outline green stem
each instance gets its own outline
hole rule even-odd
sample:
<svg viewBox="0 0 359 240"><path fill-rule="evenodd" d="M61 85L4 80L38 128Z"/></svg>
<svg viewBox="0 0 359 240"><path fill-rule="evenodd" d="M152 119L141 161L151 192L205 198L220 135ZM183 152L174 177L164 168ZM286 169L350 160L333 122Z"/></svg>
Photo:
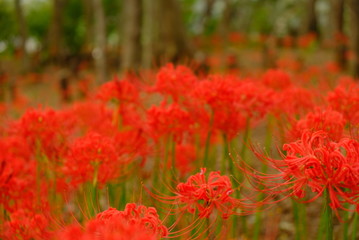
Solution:
<svg viewBox="0 0 359 240"><path fill-rule="evenodd" d="M97 187L92 184L86 182L83 194L86 199L85 202L87 210L88 216L86 217L90 218L94 216L97 212L98 209L97 209L99 205L98 206L98 201L99 195L98 197Z"/></svg>
<svg viewBox="0 0 359 240"><path fill-rule="evenodd" d="M349 238L349 222L348 224L350 212L346 210L345 217L343 225L343 240L348 240ZM347 202L345 205L345 208L349 208L349 204Z"/></svg>
<svg viewBox="0 0 359 240"><path fill-rule="evenodd" d="M124 209L125 206L127 202L126 199L127 201L126 182L125 180L121 185L122 185L121 188L122 188L121 191L121 198L120 205L119 209Z"/></svg>
<svg viewBox="0 0 359 240"><path fill-rule="evenodd" d="M172 158L171 156L172 162L172 167L171 167L173 174L173 175L176 180L177 175L176 166L176 143L174 139L174 137L171 138L172 150Z"/></svg>
<svg viewBox="0 0 359 240"><path fill-rule="evenodd" d="M210 218L209 216L206 220L207 226L207 232L208 240L213 240L215 239L213 233L211 233L212 228Z"/></svg>
<svg viewBox="0 0 359 240"><path fill-rule="evenodd" d="M333 214L332 210L330 206L330 198L328 190L326 190L325 195L325 200L324 204L325 212L324 211L325 219L325 227L326 231L325 232L327 233L326 238L328 240L333 240Z"/></svg>
<svg viewBox="0 0 359 240"><path fill-rule="evenodd" d="M357 233L358 221L358 214L357 212L353 213L355 214L354 217L353 227L352 238L353 240L357 239L356 237Z"/></svg>
<svg viewBox="0 0 359 240"><path fill-rule="evenodd" d="M250 134L250 118L247 118L246 122L246 126L245 131L243 137L243 143L240 156L241 156L242 159L245 160L247 151L247 145Z"/></svg>
<svg viewBox="0 0 359 240"><path fill-rule="evenodd" d="M209 130L206 138L204 154L203 161L203 163L201 167L208 167L208 160L210 147L210 143L212 132L213 118L214 118L213 116L214 114L212 113L210 121Z"/></svg>
<svg viewBox="0 0 359 240"><path fill-rule="evenodd" d="M227 157L228 159L229 152L228 139L226 134L224 132L223 137L223 159L221 164L221 168L223 175L226 171L226 163L228 162ZM230 174L231 173L233 172L233 165L232 161L229 161Z"/></svg>
<svg viewBox="0 0 359 240"><path fill-rule="evenodd" d="M326 217L324 213L325 212L325 208L323 208L321 215L318 231L317 236L317 240L322 240L323 238L323 234L325 230L325 219Z"/></svg>
<svg viewBox="0 0 359 240"><path fill-rule="evenodd" d="M269 114L267 122L267 128L265 140L265 150L267 151L267 155L271 148L272 140L272 118ZM254 229L253 240L258 240L259 238L262 222L262 212L259 208L255 215L255 224ZM267 173L268 166L267 164L263 164L261 169L262 173ZM264 193L261 193L258 199L259 201L263 200L264 196ZM261 186L260 188L262 189L263 187Z"/></svg>
<svg viewBox="0 0 359 240"><path fill-rule="evenodd" d="M93 182L92 181L93 188L96 188L98 179L98 173L99 165L97 163L97 161L94 167L94 171Z"/></svg>
<svg viewBox="0 0 359 240"><path fill-rule="evenodd" d="M208 163L208 159L210 146L211 130L210 130L207 135L205 146L204 155L203 162L203 166L207 167Z"/></svg>
<svg viewBox="0 0 359 240"><path fill-rule="evenodd" d="M292 200L293 212L294 221L295 225L295 239L298 240L302 239L302 234L300 220L300 215L299 204L294 200Z"/></svg>
<svg viewBox="0 0 359 240"><path fill-rule="evenodd" d="M247 118L246 122L246 126L245 131L243 137L243 143L240 156L244 162L246 159L247 148L247 144L249 139L250 133L250 118ZM243 233L247 233L247 223L246 219L248 219L244 216L240 217L241 221L241 232ZM243 180L243 175L241 174L239 174L238 178L238 182L241 183ZM237 196L239 199L240 195L240 191L241 190L237 191ZM236 175L233 171L233 174L236 178ZM235 227L235 225L232 226ZM240 173L239 171L237 172Z"/></svg>
<svg viewBox="0 0 359 240"><path fill-rule="evenodd" d="M306 205L302 204L300 204L299 207L300 226L301 232L302 230L302 235L303 239L307 239L307 227L306 229L307 225L306 210Z"/></svg>

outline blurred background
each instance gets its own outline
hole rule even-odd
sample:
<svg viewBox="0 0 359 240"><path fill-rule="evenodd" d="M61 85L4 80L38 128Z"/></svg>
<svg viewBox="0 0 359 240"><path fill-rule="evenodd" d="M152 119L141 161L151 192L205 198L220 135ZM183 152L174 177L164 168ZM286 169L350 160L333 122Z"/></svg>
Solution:
<svg viewBox="0 0 359 240"><path fill-rule="evenodd" d="M204 74L215 71L228 71L253 72L263 69L279 67L301 68L318 64L329 64L332 68L357 76L359 72L359 0L116 0L0 0L0 85L16 86L20 80L34 82L44 81L44 73L53 78L65 89L73 79L84 79L84 74L96 84L102 83L112 78L113 74L137 74L141 71L157 68L168 62L186 64L199 73Z"/></svg>

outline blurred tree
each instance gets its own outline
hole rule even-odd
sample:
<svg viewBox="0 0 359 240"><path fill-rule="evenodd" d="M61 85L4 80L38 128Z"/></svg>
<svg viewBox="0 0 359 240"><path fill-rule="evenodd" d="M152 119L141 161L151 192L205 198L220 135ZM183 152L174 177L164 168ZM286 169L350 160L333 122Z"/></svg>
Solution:
<svg viewBox="0 0 359 240"><path fill-rule="evenodd" d="M157 60L161 65L164 62L177 62L185 60L189 60L192 54L185 27L182 15L181 8L177 0L158 0L158 13L155 20L158 24L158 37L156 40L156 56Z"/></svg>
<svg viewBox="0 0 359 240"><path fill-rule="evenodd" d="M33 37L44 45L49 44L45 41L46 37L46 34L48 34L49 26L49 22L51 22L52 7L51 2L45 1L37 1L36 4L30 4L26 5L26 22L28 27L29 37Z"/></svg>
<svg viewBox="0 0 359 240"><path fill-rule="evenodd" d="M140 68L141 64L142 44L141 45L142 13L142 0L132 0L130 1L125 1L123 8L123 18L125 19L123 29L122 52L121 69L125 72L129 72L136 71Z"/></svg>
<svg viewBox="0 0 359 240"><path fill-rule="evenodd" d="M15 34L15 22L13 11L7 1L0 1L0 30L1 28L0 35L0 42L2 46L3 49L0 50L0 54L3 52L8 52L13 49L12 48L12 40Z"/></svg>
<svg viewBox="0 0 359 240"><path fill-rule="evenodd" d="M318 37L320 37L320 34L318 24L318 20L316 8L316 4L317 0L307 0L307 10L308 8L307 15L308 13L307 18L306 33L310 33L314 34Z"/></svg>
<svg viewBox="0 0 359 240"><path fill-rule="evenodd" d="M64 51L65 56L74 55L79 55L81 51L85 45L86 37L86 28L84 14L84 7L81 3L81 1L75 0L66 0L63 11L63 25L61 30L64 35L64 47L66 51Z"/></svg>
<svg viewBox="0 0 359 240"><path fill-rule="evenodd" d="M104 83L107 79L107 70L106 63L107 65L106 52L107 41L106 34L106 25L104 11L103 4L102 0L92 0L94 13L94 25L95 43L95 47L92 53L95 61L96 71L96 78L98 84Z"/></svg>
<svg viewBox="0 0 359 240"><path fill-rule="evenodd" d="M346 69L347 61L346 54L347 50L347 46L346 37L344 31L344 0L332 0L333 23L334 30L335 31L333 31L335 43L335 55L336 61L338 65L341 69Z"/></svg>
<svg viewBox="0 0 359 240"><path fill-rule="evenodd" d="M85 33L84 50L86 52L90 52L93 46L93 38L94 34L93 23L93 16L92 18L93 12L93 4L89 4L88 0L82 0L83 14L83 20L85 29Z"/></svg>
<svg viewBox="0 0 359 240"><path fill-rule="evenodd" d="M352 34L353 38L353 52L355 56L354 59L353 69L353 73L355 77L359 78L359 0L350 0L351 15L352 19L352 24L351 28L353 32Z"/></svg>
<svg viewBox="0 0 359 240"><path fill-rule="evenodd" d="M157 1L152 1L144 0L143 3L143 26L141 31L143 47L142 51L141 62L142 67L148 69L152 67L153 67L153 61L155 54L155 41L157 34L156 30L158 30L155 19L158 12L158 6Z"/></svg>
<svg viewBox="0 0 359 240"><path fill-rule="evenodd" d="M191 58L192 54L184 22L184 19L182 15L181 6L177 0L144 0L143 5L144 19L141 34L142 43L143 48L142 52L142 66L148 68L161 65L167 62L182 62Z"/></svg>
<svg viewBox="0 0 359 240"><path fill-rule="evenodd" d="M57 63L62 59L63 59L64 53L64 43L63 30L62 32L63 26L63 12L65 5L65 0L53 0L52 19L48 34L49 34L49 47L49 53L50 61Z"/></svg>
<svg viewBox="0 0 359 240"><path fill-rule="evenodd" d="M25 20L23 8L21 0L15 0L15 9L17 21L19 36L19 45L18 49L20 57L22 58L22 71L27 71L29 66L29 55L26 48L26 44L28 37L28 33L27 26Z"/></svg>

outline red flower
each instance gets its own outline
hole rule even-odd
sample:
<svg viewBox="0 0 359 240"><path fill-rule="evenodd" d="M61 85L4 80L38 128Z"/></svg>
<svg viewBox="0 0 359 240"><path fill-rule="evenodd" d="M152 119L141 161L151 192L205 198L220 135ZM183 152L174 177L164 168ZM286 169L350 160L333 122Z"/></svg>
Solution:
<svg viewBox="0 0 359 240"><path fill-rule="evenodd" d="M44 215L40 214L33 213L25 210L19 209L19 210L10 215L10 220L5 222L3 226L4 230L1 234L0 232L0 237L7 239L15 239L13 240L20 239L28 240L35 239L50 239L51 237L50 231L47 229L48 225L48 219Z"/></svg>
<svg viewBox="0 0 359 240"><path fill-rule="evenodd" d="M179 171L181 176L185 176L187 174L192 170L194 166L193 166L196 159L196 150L194 146L194 144L177 144L176 147L176 167Z"/></svg>
<svg viewBox="0 0 359 240"><path fill-rule="evenodd" d="M117 126L114 126L113 121L113 113L110 109L106 108L105 104L101 103L98 103L90 101L84 101L86 102L81 102L74 104L68 112L76 117L76 125L78 129L82 132L97 132L102 134L112 136L113 132L117 130Z"/></svg>
<svg viewBox="0 0 359 240"><path fill-rule="evenodd" d="M189 113L184 110L176 103L166 106L165 102L162 102L160 106L152 106L147 112L147 124L149 128L150 133L156 141L160 136L173 136L175 141L181 141L185 133L189 131L193 122Z"/></svg>
<svg viewBox="0 0 359 240"><path fill-rule="evenodd" d="M137 88L132 83L125 79L120 81L116 75L113 80L102 85L99 90L97 94L97 98L101 99L102 101L106 102L113 99L117 101L121 104L122 103L133 103L137 104L139 101L139 92Z"/></svg>
<svg viewBox="0 0 359 240"><path fill-rule="evenodd" d="M88 133L87 135L76 140L70 147L69 154L65 162L64 171L66 175L71 177L71 183L76 186L77 185L89 181L95 184L98 182L102 185L116 178L120 175L121 165L126 161L117 154L115 143L113 139L94 133Z"/></svg>
<svg viewBox="0 0 359 240"><path fill-rule="evenodd" d="M302 88L293 86L276 93L273 97L274 101L274 105L272 110L275 116L279 116L283 115L289 118L291 118L305 114L314 107L314 95L312 91Z"/></svg>
<svg viewBox="0 0 359 240"><path fill-rule="evenodd" d="M313 131L317 131L321 130L327 132L330 138L335 141L339 141L343 136L345 121L341 113L329 109L323 110L318 109L314 112L309 112L304 118L294 123L292 129L289 131L288 136L289 140L296 140L300 138L303 132L308 130Z"/></svg>
<svg viewBox="0 0 359 240"><path fill-rule="evenodd" d="M175 196L171 197L158 196L153 194L152 195L159 200L176 205L179 205L180 212L187 211L191 213L194 213L198 211L199 218L207 218L216 210L220 213L222 218L226 219L233 214L235 214L234 209L239 207L239 201L230 196L234 191L230 179L226 176L221 176L219 172L211 172L207 178L205 175L206 169L202 167L201 172L189 177L185 183L179 183L176 188L175 192ZM166 201L168 200L174 200L172 201Z"/></svg>
<svg viewBox="0 0 359 240"><path fill-rule="evenodd" d="M343 114L343 115L348 122L355 125L359 124L359 85L351 79L347 78L348 79L341 79L341 83L331 92L329 93L327 98L329 102L331 107L335 110Z"/></svg>
<svg viewBox="0 0 359 240"><path fill-rule="evenodd" d="M65 112L57 112L51 109L47 110L42 110L30 109L23 115L19 121L14 124L16 133L19 134L26 139L34 154L44 154L53 161L59 160L66 150L67 144L67 138L71 131L72 130L71 125L73 122L73 118Z"/></svg>
<svg viewBox="0 0 359 240"><path fill-rule="evenodd" d="M60 232L57 239L70 240L96 240L94 239L125 240L129 239L136 240L142 240L144 239L155 240L161 237L167 236L168 232L167 228L162 223L155 208L151 207L146 207L142 205L137 206L136 204L131 203L127 204L124 211L119 211L114 208L110 208L107 210L98 214L95 218L89 221L86 225L84 229L82 229L78 226L71 226L67 227Z"/></svg>
<svg viewBox="0 0 359 240"><path fill-rule="evenodd" d="M240 81L232 76L223 77L215 75L210 77L209 79L198 83L195 87L192 93L193 98L203 105L207 104L210 108L209 116L212 116L213 120L212 126L208 126L210 123L204 124L200 123L201 128L206 127L213 128L209 130L219 130L227 135L230 139L236 136L239 132L241 130L245 129L247 120L250 117L252 124L261 119L267 112L272 101L271 92L261 84L256 83L251 80Z"/></svg>
<svg viewBox="0 0 359 240"><path fill-rule="evenodd" d="M171 96L174 101L177 103L180 97L187 96L189 92L189 89L191 89L197 80L197 78L190 69L184 66L180 66L174 67L173 64L168 64L161 68L157 74L155 86L149 90L153 91L158 92L162 94L167 97L167 96Z"/></svg>
<svg viewBox="0 0 359 240"><path fill-rule="evenodd" d="M311 131L304 131L300 140L284 145L283 149L286 153L282 160L275 160L257 153L258 158L267 160L271 167L280 172L277 174L264 174L254 170L249 174L254 178L254 182L264 185L264 191L271 196L279 194L284 194L285 198L275 201L268 201L268 203L272 203L283 200L289 197L295 197L302 200L306 195L307 189L309 189L316 194L310 197L305 202L315 201L325 191L329 192L331 208L337 212L338 208L345 209L342 203L359 204L359 195L359 163L357 160L359 156L359 143L352 139L343 138L338 143L332 141L327 133L323 131L309 132ZM243 169L248 173L248 169Z"/></svg>
<svg viewBox="0 0 359 240"><path fill-rule="evenodd" d="M291 86L292 84L291 80L288 74L278 69L270 69L263 75L262 80L264 84L265 85L275 90L279 90L279 91L287 88Z"/></svg>

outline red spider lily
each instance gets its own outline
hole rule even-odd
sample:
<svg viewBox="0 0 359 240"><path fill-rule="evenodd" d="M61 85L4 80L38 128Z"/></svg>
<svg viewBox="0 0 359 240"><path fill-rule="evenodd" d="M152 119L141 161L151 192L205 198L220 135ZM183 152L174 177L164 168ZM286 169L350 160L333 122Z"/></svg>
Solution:
<svg viewBox="0 0 359 240"><path fill-rule="evenodd" d="M110 138L94 133L88 133L87 135L76 140L70 147L69 154L65 162L64 173L71 178L71 183L75 186L89 181L96 185L97 182L102 185L113 179L117 178L120 174L121 167L128 159L121 158L116 151L115 142Z"/></svg>
<svg viewBox="0 0 359 240"><path fill-rule="evenodd" d="M21 206L23 207L31 205L29 203L34 197L31 187L35 185L36 167L36 162L31 160L30 150L23 145L24 139L16 137L8 137L6 138L0 139L0 150L1 154L0 161L0 204L4 206L5 210L12 212Z"/></svg>
<svg viewBox="0 0 359 240"><path fill-rule="evenodd" d="M172 64L168 64L161 68L157 74L156 78L156 82L154 86L149 90L151 91L158 92L162 94L166 97L171 97L176 103L182 96L187 96L189 92L188 90L191 89L196 82L197 78L190 69L184 66L176 66L176 67Z"/></svg>
<svg viewBox="0 0 359 240"><path fill-rule="evenodd" d="M113 111L107 108L103 103L99 103L91 101L84 101L86 102L75 103L68 111L69 113L75 116L76 120L76 125L78 129L82 132L97 132L105 135L110 136L117 130L117 126L113 124L114 119L113 118Z"/></svg>
<svg viewBox="0 0 359 240"><path fill-rule="evenodd" d="M211 112L207 114L212 116L212 126L208 126L214 130L219 130L226 134L231 139L241 130L245 129L247 120L250 117L252 122L257 121L263 117L267 111L271 103L270 92L264 86L249 80L241 81L231 76L224 77L216 76L211 76L209 80L203 81L198 83L192 92L193 98L203 104L207 104L210 108ZM201 124L201 127L208 125L208 124Z"/></svg>
<svg viewBox="0 0 359 240"><path fill-rule="evenodd" d="M137 104L139 101L139 92L135 85L132 84L132 83L125 79L120 81L116 75L113 80L109 82L102 85L98 91L97 96L97 98L101 99L102 101L106 102L110 100L114 100L119 101L117 102L121 104L123 103L130 104L128 103L133 103Z"/></svg>
<svg viewBox="0 0 359 240"><path fill-rule="evenodd" d="M277 69L270 69L263 75L262 80L263 84L273 89L278 91L291 87L292 83L289 75L285 72L281 70Z"/></svg>
<svg viewBox="0 0 359 240"><path fill-rule="evenodd" d="M65 153L67 145L67 137L73 129L70 127L73 122L73 118L65 112L57 112L53 110L39 110L31 109L24 114L19 121L14 123L15 133L23 137L27 142L35 154L44 154L53 161L59 160L60 157Z"/></svg>
<svg viewBox="0 0 359 240"><path fill-rule="evenodd" d="M274 102L272 111L275 116L278 117L283 115L289 118L291 118L305 114L314 107L314 95L312 91L302 88L293 86L285 89L282 91L278 92L273 96Z"/></svg>
<svg viewBox="0 0 359 240"><path fill-rule="evenodd" d="M354 125L359 124L359 85L350 78L343 78L340 83L333 91L329 93L327 98L329 102L331 107L335 110L343 114L343 115L348 122Z"/></svg>
<svg viewBox="0 0 359 240"><path fill-rule="evenodd" d="M317 38L316 34L312 33L308 33L310 34L306 34L301 36L297 39L298 45L302 48L307 48L317 40Z"/></svg>
<svg viewBox="0 0 359 240"><path fill-rule="evenodd" d="M234 191L230 179L226 176L221 176L219 172L211 172L207 178L205 175L206 169L202 168L200 173L190 176L185 183L179 183L174 191L175 196L169 197L160 196L153 194L152 195L159 200L168 203L181 206L179 208L180 212L187 211L191 213L195 213L198 211L199 218L209 218L212 213L216 210L220 213L222 218L226 219L233 214L235 214L235 209L241 204L238 200L230 196Z"/></svg>
<svg viewBox="0 0 359 240"><path fill-rule="evenodd" d="M285 199L291 196L303 200L305 196L308 188L315 194L303 202L311 202L321 196L324 191L328 191L330 199L330 206L338 215L338 209L345 209L342 203L358 204L359 200L358 196L359 192L359 180L358 176L359 164L357 160L359 155L359 143L352 139L343 138L338 142L333 142L327 132L321 131L309 132L311 131L304 131L300 140L288 144L284 144L283 149L286 153L282 160L275 160L256 152L257 156L261 159L267 160L270 166L279 172L278 174L264 174L254 170L251 172L244 168L240 168L251 175L253 182L265 187L263 191L270 195L285 194L284 198L274 201L268 201L268 203L274 203Z"/></svg>
<svg viewBox="0 0 359 240"><path fill-rule="evenodd" d="M88 240L97 239L117 239L121 240L130 239L138 240L147 239L158 239L167 236L168 232L167 228L162 223L155 208L151 207L147 207L131 203L127 204L124 211L119 211L114 208L110 208L107 210L98 214L95 218L89 221L86 225L84 229L82 229L78 226L69 226L61 231L57 239L71 240L72 239Z"/></svg>
<svg viewBox="0 0 359 240"><path fill-rule="evenodd" d="M180 176L184 176L190 172L193 168L194 163L196 159L196 150L193 144L177 144L176 147L176 169L178 169L180 173Z"/></svg>
<svg viewBox="0 0 359 240"><path fill-rule="evenodd" d="M120 128L123 127L127 128L130 127L137 129L142 129L145 124L145 120L144 122L142 115L140 113L139 108L132 105L120 105L117 110L114 110L114 116L113 123Z"/></svg>
<svg viewBox="0 0 359 240"><path fill-rule="evenodd" d="M313 132L321 130L327 132L330 138L335 141L339 141L343 136L345 121L341 113L328 109L324 110L318 109L314 112L309 112L304 118L294 123L292 128L287 135L289 140L295 140L301 137L303 132L309 130Z"/></svg>
<svg viewBox="0 0 359 240"><path fill-rule="evenodd" d="M117 154L121 156L122 155L126 155L131 159L134 157L142 157L144 158L148 155L149 151L149 147L147 142L147 138L145 137L144 130L140 129L127 129L129 130L124 130L115 134L114 135L114 141Z"/></svg>
<svg viewBox="0 0 359 240"><path fill-rule="evenodd" d="M179 105L175 103L167 106L165 102L162 102L160 106L152 106L147 112L147 124L150 133L156 141L162 136L173 136L175 141L181 141L185 133L189 131L193 122L189 113L182 109Z"/></svg>
<svg viewBox="0 0 359 240"><path fill-rule="evenodd" d="M48 219L42 214L38 214L25 210L20 209L10 215L10 220L5 222L3 226L4 230L0 233L0 237L4 239L14 240L21 239L25 240L38 239L51 239L51 233L48 229L49 223Z"/></svg>

